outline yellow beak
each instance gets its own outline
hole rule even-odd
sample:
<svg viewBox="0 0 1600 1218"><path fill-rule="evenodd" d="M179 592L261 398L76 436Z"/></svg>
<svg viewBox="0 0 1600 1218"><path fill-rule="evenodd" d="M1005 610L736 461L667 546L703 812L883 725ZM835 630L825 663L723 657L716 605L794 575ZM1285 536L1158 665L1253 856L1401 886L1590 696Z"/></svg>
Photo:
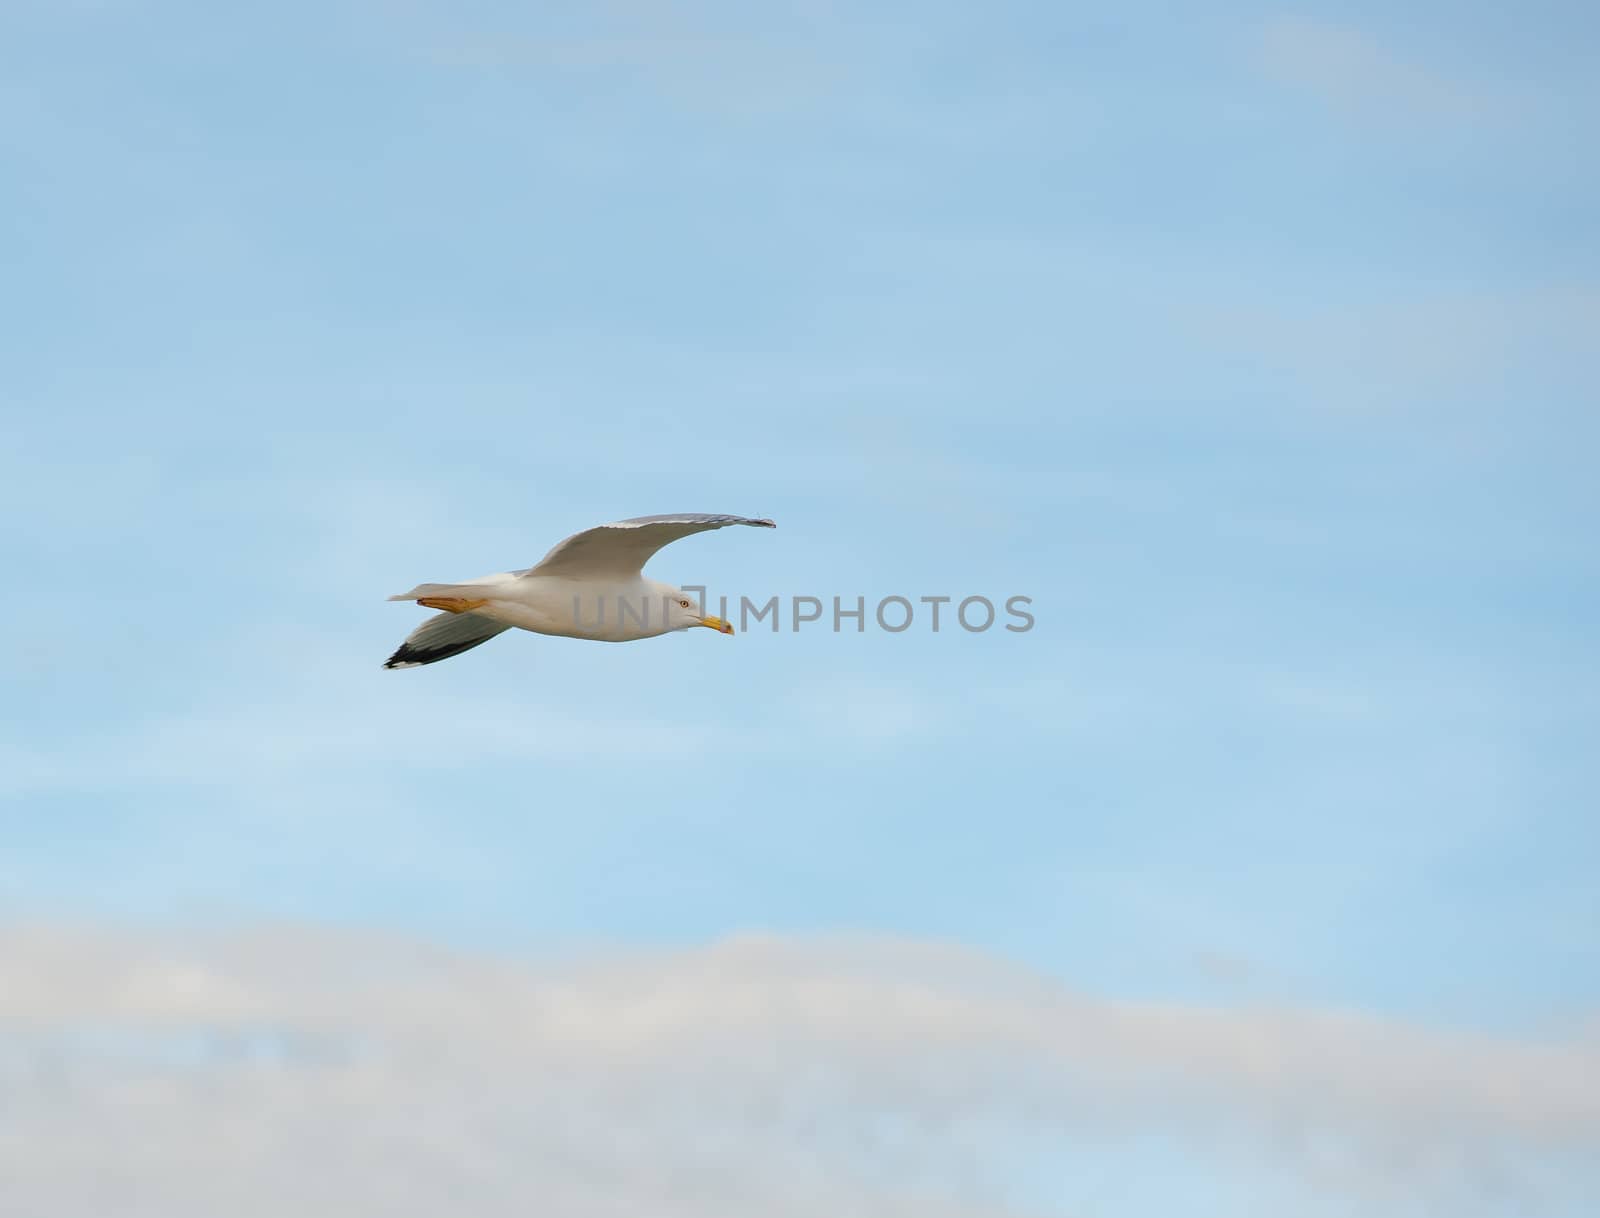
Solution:
<svg viewBox="0 0 1600 1218"><path fill-rule="evenodd" d="M707 616L698 619L698 624L715 630L721 633L730 635L734 633L733 627L725 621L715 616Z"/></svg>

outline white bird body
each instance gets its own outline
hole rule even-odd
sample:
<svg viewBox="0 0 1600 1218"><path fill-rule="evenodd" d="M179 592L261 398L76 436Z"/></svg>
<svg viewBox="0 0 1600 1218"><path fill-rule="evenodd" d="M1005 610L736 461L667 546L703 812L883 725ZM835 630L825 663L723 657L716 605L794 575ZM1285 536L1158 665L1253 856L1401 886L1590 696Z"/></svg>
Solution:
<svg viewBox="0 0 1600 1218"><path fill-rule="evenodd" d="M521 575L507 571L449 587L451 594L486 602L471 612L505 625L547 635L613 642L631 641L656 636L699 623L682 621L668 609L687 595L670 584L640 576L633 579L600 582L555 576Z"/></svg>
<svg viewBox="0 0 1600 1218"><path fill-rule="evenodd" d="M661 547L680 537L733 524L774 527L770 520L708 514L681 514L635 518L587 530L562 541L535 567L452 584L423 584L392 598L445 611L418 627L384 665L389 668L416 667L462 653L513 627L547 635L613 642L634 641L702 625L730 635L733 628L718 618L704 615L696 598L674 586L642 575L642 564Z"/></svg>

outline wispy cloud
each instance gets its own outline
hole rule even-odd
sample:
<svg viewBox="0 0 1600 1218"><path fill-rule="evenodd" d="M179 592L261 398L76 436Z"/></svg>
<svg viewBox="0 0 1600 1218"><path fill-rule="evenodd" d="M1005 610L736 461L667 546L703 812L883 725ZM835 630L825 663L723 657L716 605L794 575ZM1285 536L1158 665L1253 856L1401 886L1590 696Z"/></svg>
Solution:
<svg viewBox="0 0 1600 1218"><path fill-rule="evenodd" d="M1460 392L1493 383L1495 379L1553 368L1588 370L1600 365L1600 296L1590 284L1570 285L1536 285L1497 292L1417 291L1414 285L1398 284L1335 304L1277 298L1245 299L1178 311L1180 326L1218 351L1244 357L1266 372L1289 372L1313 388L1305 398L1341 409L1387 408L1456 399Z"/></svg>
<svg viewBox="0 0 1600 1218"><path fill-rule="evenodd" d="M314 1213L521 1213L529 1203L560 1214L1005 1214L1007 1144L1039 1147L1041 1179L1051 1180L1052 1155L1152 1130L1185 1138L1205 1157L1208 1134L1227 1127L1246 1139L1262 1171L1292 1169L1310 1194L1386 1181L1404 1201L1384 1213L1473 1192L1473 1162L1490 1163L1518 1190L1530 1166L1575 1181L1600 1146L1600 1042L1579 1037L1536 1042L1483 1038L1327 1010L1209 1009L1106 1001L1075 993L982 956L931 944L891 940L736 938L681 952L594 954L558 962L466 955L396 938L278 927L202 940L33 926L0 930L1 1077L10 1102L0 1114L0 1170L18 1212L72 1212L115 1195L128 1213ZM1073 1195L1066 1179L1029 1200L1045 1213Z"/></svg>
<svg viewBox="0 0 1600 1218"><path fill-rule="evenodd" d="M405 701L373 695L325 697L312 690L299 699L278 699L252 707L221 707L209 712L154 717L124 731L51 753L19 754L0 784L0 795L43 790L124 790L155 786L234 786L258 782L283 784L315 775L370 771L376 767L407 773L512 760L587 766L615 754L618 739L626 739L632 760L657 763L690 761L703 756L712 743L689 727L632 713L569 712L498 699L443 696L430 699L425 723L419 723Z"/></svg>
<svg viewBox="0 0 1600 1218"><path fill-rule="evenodd" d="M1511 99L1488 85L1467 81L1425 64L1359 29L1294 15L1271 21L1263 32L1260 45L1261 63L1269 75L1288 85L1306 91L1344 113L1392 122L1455 122L1507 118L1515 111Z"/></svg>
<svg viewBox="0 0 1600 1218"><path fill-rule="evenodd" d="M784 39L730 25L730 14L701 13L677 6L597 4L587 28L544 31L510 28L431 34L426 58L442 66L460 70L521 72L580 85L634 85L672 103L728 115L770 114L808 108L826 99L829 86L838 82L839 66L826 60L797 32Z"/></svg>
<svg viewBox="0 0 1600 1218"><path fill-rule="evenodd" d="M960 726L960 704L948 693L901 681L869 680L848 672L813 674L776 693L745 720L717 721L715 730L664 705L645 688L593 688L574 678L574 687L543 692L539 699L507 693L438 692L409 673L380 673L374 661L353 673L347 652L327 658L324 679L317 680L317 639L303 637L262 651L269 654L299 646L291 681L264 679L264 687L252 702L235 697L200 704L190 711L144 714L91 736L44 748L0 748L0 797L18 797L48 791L131 791L172 787L288 790L296 783L336 777L416 775L512 763L587 768L618 758L668 771L732 750L742 757L804 757L820 746L873 754L909 740L948 735Z"/></svg>

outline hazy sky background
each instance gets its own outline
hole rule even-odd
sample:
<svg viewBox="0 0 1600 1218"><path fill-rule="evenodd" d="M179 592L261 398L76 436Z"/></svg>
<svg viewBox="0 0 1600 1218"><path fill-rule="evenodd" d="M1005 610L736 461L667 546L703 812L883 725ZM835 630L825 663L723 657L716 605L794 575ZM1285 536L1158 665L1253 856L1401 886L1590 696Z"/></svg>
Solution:
<svg viewBox="0 0 1600 1218"><path fill-rule="evenodd" d="M514 1213L1096 1216L1592 1212L1600 1153L1600 641L1600 261L1592 6L285 3L265 6L12 0L0 7L0 556L13 580L0 627L0 1175L33 1215ZM618 647L516 634L422 671L378 667L420 616L386 594L533 562L569 531L673 509L773 516L779 529L702 535L659 554L650 573L736 595L1033 597L1033 631L689 634Z"/></svg>

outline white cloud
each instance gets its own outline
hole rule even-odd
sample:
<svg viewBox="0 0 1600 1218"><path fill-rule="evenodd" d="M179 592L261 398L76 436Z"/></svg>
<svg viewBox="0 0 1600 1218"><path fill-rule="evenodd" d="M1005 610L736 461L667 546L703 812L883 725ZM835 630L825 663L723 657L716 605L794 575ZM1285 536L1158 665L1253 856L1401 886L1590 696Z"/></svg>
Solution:
<svg viewBox="0 0 1600 1218"><path fill-rule="evenodd" d="M1072 1198L1061 1157L1151 1132L1180 1137L1196 1151L1197 1194L1222 1130L1242 1139L1262 1176L1291 1168L1306 1201L1356 1189L1376 1213L1404 1213L1473 1194L1489 1166L1534 1208L1552 1179L1577 1186L1600 1145L1600 1042L1590 1039L1501 1040L1316 1009L1208 1009L1093 999L964 951L913 942L740 937L692 950L602 954L542 962L464 954L394 938L281 927L200 939L32 926L0 930L0 1174L11 1212L47 1214L355 1214L772 1215L1015 1214L1017 1147L1032 1147L1033 1208L1056 1213L1051 1197Z"/></svg>

